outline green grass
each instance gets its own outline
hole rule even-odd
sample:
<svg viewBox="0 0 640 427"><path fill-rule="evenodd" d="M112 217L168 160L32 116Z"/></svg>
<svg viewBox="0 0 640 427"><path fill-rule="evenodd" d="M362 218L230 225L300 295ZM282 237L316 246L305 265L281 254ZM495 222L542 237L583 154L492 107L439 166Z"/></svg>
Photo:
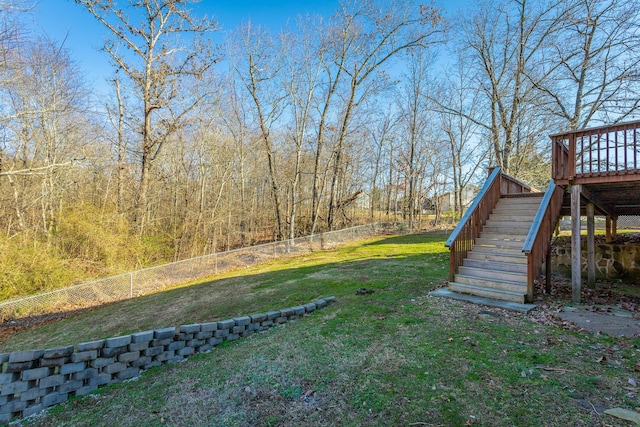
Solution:
<svg viewBox="0 0 640 427"><path fill-rule="evenodd" d="M185 363L154 368L135 381L102 389L96 394L58 406L42 416L22 421L23 425L120 425L143 426L169 425L220 426L377 425L512 426L626 425L601 413L605 407L640 407L638 397L625 389L640 359L640 341L578 334L531 322L526 316L429 296L427 292L446 280L448 255L443 246L445 235L426 234L375 238L359 244L260 266L237 275L107 307L39 329L23 332L4 345L6 349L57 345L161 326L183 324L291 306L324 296L337 295L337 302L300 320L219 347L207 354L194 356ZM355 295L360 286L376 290L373 294Z"/></svg>
<svg viewBox="0 0 640 427"><path fill-rule="evenodd" d="M442 244L444 236L438 234L433 236L417 235L371 239L331 251L314 252L301 257L284 259L224 274L213 280L176 288L167 291L106 306L69 319L19 333L0 346L0 352L59 346L126 334L144 330L224 319L236 316L299 305L324 296L351 296L357 288L390 289L402 286L422 291L425 284L432 285L445 277L448 254Z"/></svg>

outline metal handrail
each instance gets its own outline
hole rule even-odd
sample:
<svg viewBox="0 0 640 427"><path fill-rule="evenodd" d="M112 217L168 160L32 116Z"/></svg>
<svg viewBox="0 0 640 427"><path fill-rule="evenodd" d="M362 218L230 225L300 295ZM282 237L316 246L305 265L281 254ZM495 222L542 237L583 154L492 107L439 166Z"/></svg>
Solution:
<svg viewBox="0 0 640 427"><path fill-rule="evenodd" d="M450 247L456 239L471 217L471 216L477 208L480 202L488 191L492 184L500 175L500 167L496 167L491 174L485 183L482 189L475 198L470 206L460 220L458 224L445 243L445 247Z"/></svg>
<svg viewBox="0 0 640 427"><path fill-rule="evenodd" d="M533 247L536 238L545 216L547 210L556 187L554 180L552 178L537 211L528 234L524 242L522 250L523 253L530 253Z"/></svg>

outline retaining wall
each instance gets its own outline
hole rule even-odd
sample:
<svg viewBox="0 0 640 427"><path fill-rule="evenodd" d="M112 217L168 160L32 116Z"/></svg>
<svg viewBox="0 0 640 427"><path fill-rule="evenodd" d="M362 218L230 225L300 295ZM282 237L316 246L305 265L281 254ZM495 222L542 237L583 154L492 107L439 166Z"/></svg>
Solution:
<svg viewBox="0 0 640 427"><path fill-rule="evenodd" d="M139 376L142 371L157 366L180 361L195 353L207 352L224 341L232 341L295 319L321 308L334 301L336 297L328 297L300 306L214 322L159 329L50 349L22 351L0 354L0 423L4 424L17 417L26 417L47 408L66 401L73 396L83 396L96 390L101 386L116 383Z"/></svg>
<svg viewBox="0 0 640 427"><path fill-rule="evenodd" d="M596 279L621 279L635 283L640 283L640 244L595 244L595 253ZM553 249L552 256L552 271L563 274L569 278L571 274L571 248L561 247ZM581 244L581 250L582 270L586 275L587 269L587 259L586 244L583 240Z"/></svg>

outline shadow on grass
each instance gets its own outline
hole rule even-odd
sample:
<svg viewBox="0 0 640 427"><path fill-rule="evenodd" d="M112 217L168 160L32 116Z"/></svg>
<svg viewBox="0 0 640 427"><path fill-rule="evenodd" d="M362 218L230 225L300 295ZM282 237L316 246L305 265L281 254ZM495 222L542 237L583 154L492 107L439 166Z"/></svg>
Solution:
<svg viewBox="0 0 640 427"><path fill-rule="evenodd" d="M109 304L80 313L69 312L72 317L19 331L0 346L0 351L12 351L66 345L164 327L217 320L303 304L318 298L334 295L339 299L357 298L356 290L363 287L376 291L391 291L400 287L406 292L422 292L430 290L446 276L448 263L442 243L444 238L441 234L406 235L384 238L376 245L369 243L341 248L331 252L316 252L300 257L283 259L226 274L225 277L170 289L138 298Z"/></svg>
<svg viewBox="0 0 640 427"><path fill-rule="evenodd" d="M363 244L363 246L397 245L398 244L414 244L422 242L426 239L430 241L442 241L443 245L449 234L442 231L429 231L431 232L394 236ZM443 246L443 252L447 251Z"/></svg>

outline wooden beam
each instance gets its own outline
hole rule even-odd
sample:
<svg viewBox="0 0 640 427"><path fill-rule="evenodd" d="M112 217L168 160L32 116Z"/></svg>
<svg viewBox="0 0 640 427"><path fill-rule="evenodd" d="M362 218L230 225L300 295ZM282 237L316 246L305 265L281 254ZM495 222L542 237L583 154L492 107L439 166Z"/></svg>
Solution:
<svg viewBox="0 0 640 427"><path fill-rule="evenodd" d="M580 225L580 207L581 185L573 185L571 188L571 207L572 229L571 237L572 259L571 263L572 301L575 303L580 303L581 295L581 268Z"/></svg>
<svg viewBox="0 0 640 427"><path fill-rule="evenodd" d="M574 183L585 184L613 183L624 182L629 182L640 181L640 173L636 171L632 173L620 174L611 174L607 175L603 174L599 174L598 176L592 176L588 174L581 175L577 176L572 179L568 180L559 180L555 182L563 183L567 181Z"/></svg>
<svg viewBox="0 0 640 427"><path fill-rule="evenodd" d="M599 211L606 215L614 216L613 214L614 208L604 203L594 194L585 186L582 186L581 193L583 198L587 199L588 201L592 203L597 207Z"/></svg>
<svg viewBox="0 0 640 427"><path fill-rule="evenodd" d="M587 286L591 289L595 289L595 223L594 219L595 213L595 207L592 202L588 202L586 206L587 220Z"/></svg>
<svg viewBox="0 0 640 427"><path fill-rule="evenodd" d="M611 241L611 216L607 215L606 218L606 243L610 243Z"/></svg>

